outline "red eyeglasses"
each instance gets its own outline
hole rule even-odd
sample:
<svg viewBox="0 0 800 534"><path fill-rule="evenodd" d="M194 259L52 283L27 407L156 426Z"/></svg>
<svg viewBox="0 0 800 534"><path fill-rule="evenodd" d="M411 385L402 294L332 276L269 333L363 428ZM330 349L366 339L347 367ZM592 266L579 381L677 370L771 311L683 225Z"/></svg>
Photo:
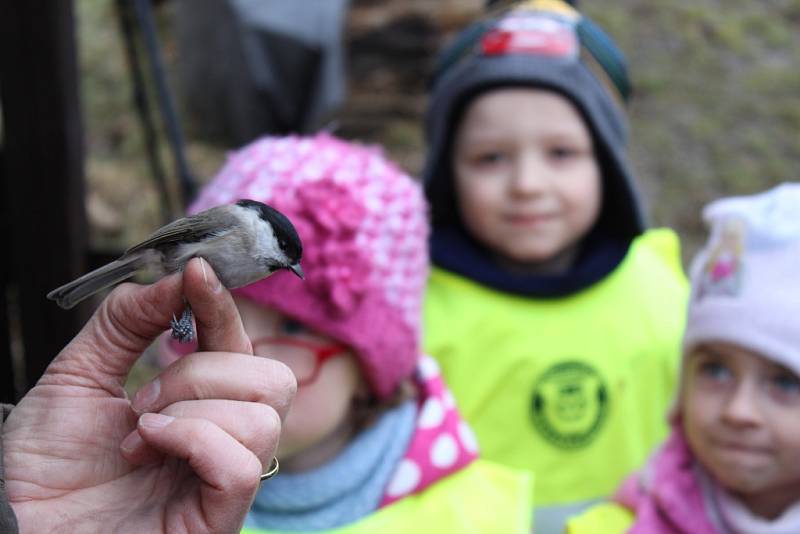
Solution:
<svg viewBox="0 0 800 534"><path fill-rule="evenodd" d="M252 341L254 355L278 360L287 365L294 372L299 388L313 383L317 379L320 371L325 362L332 358L345 354L350 349L342 344L332 343L322 344L307 340L294 337L263 337Z"/></svg>

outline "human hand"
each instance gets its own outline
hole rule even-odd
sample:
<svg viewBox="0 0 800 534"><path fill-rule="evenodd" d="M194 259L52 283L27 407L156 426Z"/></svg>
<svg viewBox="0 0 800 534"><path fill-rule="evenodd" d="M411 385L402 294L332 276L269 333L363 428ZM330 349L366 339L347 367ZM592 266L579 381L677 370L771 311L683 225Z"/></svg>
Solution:
<svg viewBox="0 0 800 534"><path fill-rule="evenodd" d="M222 287L212 269L202 259L191 260L183 274L171 275L150 286L124 284L113 291L78 335L59 354L36 385L13 410L3 426L3 451L7 493L22 532L238 532L260 483L259 477L268 467L277 447L281 424L297 386L290 369L271 359L255 358L230 293ZM150 343L168 327L173 314L182 311L184 294L195 314L200 350L175 362L129 400L123 387L130 368Z"/></svg>

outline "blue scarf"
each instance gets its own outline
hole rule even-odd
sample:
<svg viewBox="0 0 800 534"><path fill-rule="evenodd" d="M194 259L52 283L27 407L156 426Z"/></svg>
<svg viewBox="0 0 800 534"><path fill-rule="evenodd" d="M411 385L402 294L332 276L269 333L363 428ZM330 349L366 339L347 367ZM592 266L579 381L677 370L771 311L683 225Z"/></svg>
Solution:
<svg viewBox="0 0 800 534"><path fill-rule="evenodd" d="M250 528L289 531L307 531L331 529L351 523L375 511L383 497L387 484L407 449L414 432L417 412L416 401L410 400L386 413L373 425L363 431L332 461L314 470L300 473L280 473L261 486L244 524Z"/></svg>

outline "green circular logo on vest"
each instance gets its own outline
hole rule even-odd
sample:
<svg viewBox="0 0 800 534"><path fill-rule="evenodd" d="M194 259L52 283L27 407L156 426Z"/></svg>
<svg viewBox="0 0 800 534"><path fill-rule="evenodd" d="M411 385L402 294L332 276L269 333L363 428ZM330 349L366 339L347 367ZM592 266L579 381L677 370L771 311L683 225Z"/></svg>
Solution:
<svg viewBox="0 0 800 534"><path fill-rule="evenodd" d="M533 425L545 439L558 447L574 449L586 446L593 440L604 421L608 410L608 389L597 371L585 363L576 361L569 361L559 363L547 370L535 383L531 405Z"/></svg>

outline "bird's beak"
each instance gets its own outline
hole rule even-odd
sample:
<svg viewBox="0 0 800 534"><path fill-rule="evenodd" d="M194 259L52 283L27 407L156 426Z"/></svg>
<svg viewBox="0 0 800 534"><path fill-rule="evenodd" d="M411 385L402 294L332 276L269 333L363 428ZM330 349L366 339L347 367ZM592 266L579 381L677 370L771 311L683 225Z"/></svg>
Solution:
<svg viewBox="0 0 800 534"><path fill-rule="evenodd" d="M288 266L289 271L290 270L301 279L304 279L304 273L299 263L298 263Z"/></svg>

